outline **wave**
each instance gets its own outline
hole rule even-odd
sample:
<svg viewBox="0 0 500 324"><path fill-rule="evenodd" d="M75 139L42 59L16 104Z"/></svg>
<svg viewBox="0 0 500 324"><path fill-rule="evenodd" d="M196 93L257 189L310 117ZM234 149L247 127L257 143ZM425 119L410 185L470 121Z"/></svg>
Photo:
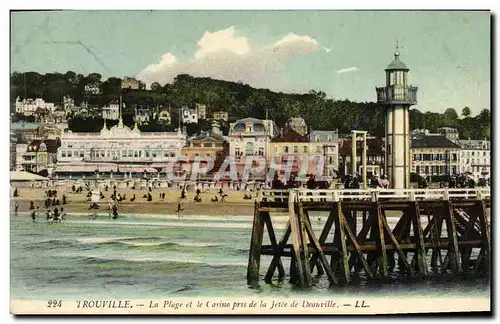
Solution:
<svg viewBox="0 0 500 324"><path fill-rule="evenodd" d="M207 266L211 267L234 266L247 266L247 262L244 260L205 259L187 258L159 257L161 258L141 257L108 257L89 256L87 257L74 257L77 259L87 265L97 265L101 267L108 265L113 265L118 267L122 267L125 265L131 267L137 266L139 268L144 267L143 263L147 263L149 267L160 268L166 271L171 270L173 268L187 268L195 266Z"/></svg>
<svg viewBox="0 0 500 324"><path fill-rule="evenodd" d="M250 222L223 223L207 222L185 222L181 223L177 222L156 222L122 221L112 221L104 220L106 221L94 220L80 220L76 221L72 221L71 223L78 224L91 224L105 226L143 226L160 227L183 228L217 228L240 229L252 229L252 223ZM284 223L282 224L276 224L273 228L283 229L285 228Z"/></svg>

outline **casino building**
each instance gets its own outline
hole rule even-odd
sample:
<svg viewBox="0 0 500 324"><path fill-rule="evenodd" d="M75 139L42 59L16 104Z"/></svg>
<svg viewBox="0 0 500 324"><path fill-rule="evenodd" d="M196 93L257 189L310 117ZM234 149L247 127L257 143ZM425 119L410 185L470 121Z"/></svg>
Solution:
<svg viewBox="0 0 500 324"><path fill-rule="evenodd" d="M141 132L135 123L133 130L123 124L121 112L118 125L112 127L108 130L105 119L103 127L100 132L90 133L74 133L70 131L64 132L60 138L60 146L57 152L57 164L55 172L57 178L68 178L75 177L79 178L96 176L122 178L126 178L142 176L155 177L160 172L165 171L168 164L173 161L181 154L181 149L186 145L186 135L180 132Z"/></svg>

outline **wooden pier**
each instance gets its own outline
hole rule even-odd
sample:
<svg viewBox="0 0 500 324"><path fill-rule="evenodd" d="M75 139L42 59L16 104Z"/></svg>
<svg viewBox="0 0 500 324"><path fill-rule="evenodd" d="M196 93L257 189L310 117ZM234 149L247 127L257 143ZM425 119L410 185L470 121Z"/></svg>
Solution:
<svg viewBox="0 0 500 324"><path fill-rule="evenodd" d="M469 273L489 273L490 267L491 246L489 221L490 189L416 189L350 190L316 190L292 189L288 190L262 190L256 198L247 274L248 285L259 285L262 255L271 255L272 259L263 278L267 284L274 280L283 281L288 274L290 283L303 287L313 286L313 275L326 275L331 284L343 284L351 282L351 276L363 273L368 278L390 278L397 265L400 275L419 278L435 275ZM285 229L279 238L273 227L272 213L288 213ZM316 233L313 229L310 215L312 211L325 211L325 220L321 231ZM284 258L289 258L290 269L285 269ZM270 244L262 245L266 231Z"/></svg>

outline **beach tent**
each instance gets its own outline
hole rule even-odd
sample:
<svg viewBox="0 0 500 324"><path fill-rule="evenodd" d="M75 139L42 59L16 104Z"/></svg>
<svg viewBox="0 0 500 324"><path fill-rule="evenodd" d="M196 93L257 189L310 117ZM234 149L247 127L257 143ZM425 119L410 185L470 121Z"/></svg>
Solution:
<svg viewBox="0 0 500 324"><path fill-rule="evenodd" d="M17 181L40 181L49 180L49 178L45 177L35 174L24 171L11 171L10 174L10 179L12 182Z"/></svg>

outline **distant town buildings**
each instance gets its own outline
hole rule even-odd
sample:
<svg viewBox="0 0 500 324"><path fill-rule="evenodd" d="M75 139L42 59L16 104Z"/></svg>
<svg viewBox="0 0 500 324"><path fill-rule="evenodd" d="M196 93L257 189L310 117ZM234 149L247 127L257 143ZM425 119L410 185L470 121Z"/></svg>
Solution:
<svg viewBox="0 0 500 324"><path fill-rule="evenodd" d="M481 178L491 178L491 142L487 140L459 140L455 143L461 147L460 156L460 165L459 167L460 173L468 173L476 182Z"/></svg>
<svg viewBox="0 0 500 324"><path fill-rule="evenodd" d="M35 116L37 112L39 113L52 112L55 108L54 103L50 103L46 102L41 98L31 99L23 99L22 102L18 96L15 103L15 112L22 115L27 116Z"/></svg>
<svg viewBox="0 0 500 324"><path fill-rule="evenodd" d="M367 161L367 177L378 176L384 175L385 161L384 142L382 138L367 137L367 151L366 155ZM353 173L352 166L352 139L341 139L339 142L339 177ZM362 174L362 154L357 153L357 170L353 171L359 174ZM362 142L358 141L356 148L358 152L362 152Z"/></svg>
<svg viewBox="0 0 500 324"><path fill-rule="evenodd" d="M196 103L195 106L196 112L197 110L198 120L207 119L207 110L206 105L202 104L200 104Z"/></svg>
<svg viewBox="0 0 500 324"><path fill-rule="evenodd" d="M136 79L137 78L124 77L121 82L121 88L124 89L141 90L145 89L146 85L142 82Z"/></svg>
<svg viewBox="0 0 500 324"><path fill-rule="evenodd" d="M147 108L139 108L135 107L134 110L134 119L136 123L140 125L147 124L150 122L152 115L151 110Z"/></svg>
<svg viewBox="0 0 500 324"><path fill-rule="evenodd" d="M246 161L243 157L258 156L270 161L270 153L268 150L271 139L277 135L277 128L273 121L269 120L262 120L254 118L244 118L230 124L230 128L228 137L229 145L229 154L235 158L237 169L241 172L243 171Z"/></svg>
<svg viewBox="0 0 500 324"><path fill-rule="evenodd" d="M94 83L86 84L84 88L85 94L93 95L97 95L101 93L100 88L100 84L101 83L98 82Z"/></svg>
<svg viewBox="0 0 500 324"><path fill-rule="evenodd" d="M229 119L228 112L224 111L214 111L212 114L212 119L216 121L219 121L228 122Z"/></svg>
<svg viewBox="0 0 500 324"><path fill-rule="evenodd" d="M198 123L198 113L196 109L191 109L187 107L182 107L181 110L181 119L183 124L187 124Z"/></svg>
<svg viewBox="0 0 500 324"><path fill-rule="evenodd" d="M421 176L434 176L455 175L459 174L459 168L460 146L443 136L427 135L411 140L411 172L415 173Z"/></svg>
<svg viewBox="0 0 500 324"><path fill-rule="evenodd" d="M203 158L210 158L214 163L211 171L218 171L228 154L229 147L227 142L221 132L219 122L213 121L210 130L204 131L189 138L186 145L182 150L182 155L187 157L189 163L194 163L196 159L200 159L200 164L205 164L199 166L203 167L207 162L202 162Z"/></svg>
<svg viewBox="0 0 500 324"><path fill-rule="evenodd" d="M309 134L309 138L311 145L311 150L314 150L315 154L319 154L323 156L324 160L325 176L333 177L337 175L339 168L339 139L337 130L331 131L315 130L311 130Z"/></svg>
<svg viewBox="0 0 500 324"><path fill-rule="evenodd" d="M165 108L161 110L160 110L156 116L157 119L159 123L166 124L168 125L171 124L171 115L169 110Z"/></svg>
<svg viewBox="0 0 500 324"><path fill-rule="evenodd" d="M34 140L28 143L24 142L19 142L16 146L16 170L21 170L39 173L45 170L49 176L52 175L53 170L57 162L57 151L60 144L59 140L55 139L48 139L44 140Z"/></svg>
<svg viewBox="0 0 500 324"><path fill-rule="evenodd" d="M116 102L111 102L108 106L102 107L102 115L103 119L113 120L117 120L119 119L120 111L120 106L119 102L115 101Z"/></svg>
<svg viewBox="0 0 500 324"><path fill-rule="evenodd" d="M441 135L453 142L458 140L459 138L459 133L457 129L456 128L448 127L442 127L437 129L437 132Z"/></svg>

